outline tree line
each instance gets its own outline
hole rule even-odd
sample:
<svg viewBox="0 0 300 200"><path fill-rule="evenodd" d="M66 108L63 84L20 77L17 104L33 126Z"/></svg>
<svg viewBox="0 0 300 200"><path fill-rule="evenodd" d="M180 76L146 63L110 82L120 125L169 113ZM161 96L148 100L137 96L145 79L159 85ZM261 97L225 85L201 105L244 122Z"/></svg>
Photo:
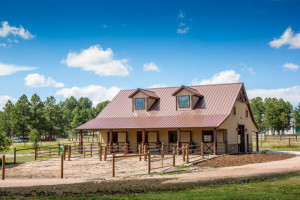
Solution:
<svg viewBox="0 0 300 200"><path fill-rule="evenodd" d="M260 129L262 133L269 131L274 135L277 133L279 135L284 135L287 130L293 129L293 131L300 129L300 102L297 107L293 108L290 102L275 98L267 98L263 100L261 97L257 97L250 100L250 104L252 112L253 112L254 118Z"/></svg>
<svg viewBox="0 0 300 200"><path fill-rule="evenodd" d="M94 108L91 99L82 97L78 100L72 96L64 101L57 103L55 98L51 96L44 101L36 94L33 94L30 101L26 95L22 95L15 104L9 100L5 105L2 112L0 110L0 133L1 133L7 137L11 137L12 135L23 138L29 136L30 132L38 133L39 138L67 137L70 134L75 133L75 128L96 117L110 101L105 101L100 103Z"/></svg>

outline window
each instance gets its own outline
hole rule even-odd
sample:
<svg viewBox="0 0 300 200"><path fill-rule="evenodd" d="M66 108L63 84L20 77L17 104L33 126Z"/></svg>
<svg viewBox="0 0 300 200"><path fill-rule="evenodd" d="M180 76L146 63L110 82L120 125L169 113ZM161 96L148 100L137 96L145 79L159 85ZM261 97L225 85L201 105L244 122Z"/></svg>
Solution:
<svg viewBox="0 0 300 200"><path fill-rule="evenodd" d="M179 102L178 105L179 103L179 108L186 108L190 107L190 96L179 96L178 98Z"/></svg>
<svg viewBox="0 0 300 200"><path fill-rule="evenodd" d="M145 109L145 98L135 98L135 109Z"/></svg>
<svg viewBox="0 0 300 200"><path fill-rule="evenodd" d="M245 113L245 117L248 118L248 110L246 110Z"/></svg>
<svg viewBox="0 0 300 200"><path fill-rule="evenodd" d="M169 143L176 143L177 141L177 131L169 131Z"/></svg>
<svg viewBox="0 0 300 200"><path fill-rule="evenodd" d="M236 115L236 106L234 106L233 109L233 115Z"/></svg>
<svg viewBox="0 0 300 200"><path fill-rule="evenodd" d="M137 142L140 143L142 142L142 131L137 131ZM148 143L148 132L145 132L145 142Z"/></svg>
<svg viewBox="0 0 300 200"><path fill-rule="evenodd" d="M212 143L213 141L213 131L203 131L203 142L206 143Z"/></svg>

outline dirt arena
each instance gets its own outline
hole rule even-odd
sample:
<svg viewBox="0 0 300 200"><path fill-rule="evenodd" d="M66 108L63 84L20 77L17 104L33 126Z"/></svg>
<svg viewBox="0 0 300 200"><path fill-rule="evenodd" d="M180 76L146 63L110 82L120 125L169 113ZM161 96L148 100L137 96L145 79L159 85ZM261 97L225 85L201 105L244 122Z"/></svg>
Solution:
<svg viewBox="0 0 300 200"><path fill-rule="evenodd" d="M94 157L78 158L71 158L71 161L67 161L67 157L64 163L64 178L69 179L79 179L77 178L86 179L102 179L112 177L112 156L108 154L107 161L99 161L98 156ZM6 179L32 179L41 178L45 179L50 178L60 178L61 162L60 158L56 158L52 159L39 161L28 162L23 164L9 165L6 166ZM142 159L143 160L139 161L139 157L119 158L115 159L115 170L116 176L127 176L147 174L148 172L148 161L144 161L144 157L142 155ZM172 165L173 162L172 155L165 155L162 163L161 155L151 155L151 173L155 173L162 172L174 169ZM202 156L196 155L189 155L189 161L192 162L200 161ZM182 159L182 155L178 155L180 156L176 156L176 165L181 165L185 163Z"/></svg>

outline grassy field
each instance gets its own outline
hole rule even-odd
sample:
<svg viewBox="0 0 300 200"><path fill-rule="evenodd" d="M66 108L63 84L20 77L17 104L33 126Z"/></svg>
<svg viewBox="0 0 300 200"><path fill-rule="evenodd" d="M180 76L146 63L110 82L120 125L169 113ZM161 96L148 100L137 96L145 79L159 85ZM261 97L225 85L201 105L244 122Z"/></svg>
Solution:
<svg viewBox="0 0 300 200"><path fill-rule="evenodd" d="M223 199L294 199L292 200L300 199L300 174L293 175L286 175L281 177L266 181L255 181L247 183L240 183L230 184L230 182L225 185L199 186L193 187L184 187L173 189L169 191L161 192L152 192L141 194L110 195L100 196L87 196L75 197L78 198L85 199L89 197L91 199L154 199ZM61 199L71 199L74 197L67 197Z"/></svg>
<svg viewBox="0 0 300 200"><path fill-rule="evenodd" d="M83 191L79 192L73 189L73 187L68 187L67 191L65 186L63 191L58 191L59 187L41 186L41 189L36 188L0 189L0 198L4 199L19 198L25 198L23 197L38 199L62 199L66 200L77 199L89 199L102 200L107 199L114 200L137 199L149 200L152 199L162 199L160 200L169 199L175 200L188 199L265 199L288 199L295 200L300 199L300 174L293 174L291 175L283 175L278 178L274 178L270 180L255 180L241 181L229 179L222 182L223 183L215 184L211 183L206 186L186 186L180 187L176 186L169 188L159 187L153 188L145 186L144 190L137 190L133 187L115 191L112 187L112 191L106 190L101 192L101 188L93 187L94 190Z"/></svg>
<svg viewBox="0 0 300 200"><path fill-rule="evenodd" d="M269 136L269 135L266 137L259 137L259 150L262 151L300 151L300 136L298 137L298 141L296 141L296 137L294 136L281 136L283 137L277 136ZM253 150L256 150L256 139L254 134L253 137Z"/></svg>

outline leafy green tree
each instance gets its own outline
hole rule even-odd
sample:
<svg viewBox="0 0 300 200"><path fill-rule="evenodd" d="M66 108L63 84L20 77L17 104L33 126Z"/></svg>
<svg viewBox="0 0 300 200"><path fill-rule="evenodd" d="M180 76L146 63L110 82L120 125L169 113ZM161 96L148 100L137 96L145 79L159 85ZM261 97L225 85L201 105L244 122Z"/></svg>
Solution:
<svg viewBox="0 0 300 200"><path fill-rule="evenodd" d="M9 150L12 144L12 140L9 138L7 138L5 132L0 132L0 152L5 152Z"/></svg>
<svg viewBox="0 0 300 200"><path fill-rule="evenodd" d="M296 130L300 129L300 102L297 107L294 109L293 114L294 123L294 127Z"/></svg>
<svg viewBox="0 0 300 200"><path fill-rule="evenodd" d="M13 126L12 122L13 118L14 105L9 99L8 101L5 105L4 110L5 111L1 112L0 119L0 131L2 131L6 133L6 136L11 138L11 137L13 130Z"/></svg>
<svg viewBox="0 0 300 200"><path fill-rule="evenodd" d="M250 104L254 117L255 120L259 127L261 131L261 132L265 132L265 126L264 117L265 107L264 102L261 97L257 97L250 100Z"/></svg>
<svg viewBox="0 0 300 200"><path fill-rule="evenodd" d="M59 105L56 104L56 101L54 97L50 95L44 103L45 107L45 116L47 121L46 124L47 124L46 127L47 133L48 133L50 138L53 138L53 136L60 136L64 135L65 132L64 127L64 123L63 118L62 111Z"/></svg>
<svg viewBox="0 0 300 200"><path fill-rule="evenodd" d="M40 136L39 132L35 129L34 129L30 132L29 137L30 141L31 141L33 146L36 147L38 146L38 143Z"/></svg>
<svg viewBox="0 0 300 200"><path fill-rule="evenodd" d="M15 105L15 109L13 110L12 121L13 128L16 133L16 135L24 138L24 137L28 136L28 135L30 131L30 115L31 117L30 108L30 104L26 95L22 95Z"/></svg>
<svg viewBox="0 0 300 200"><path fill-rule="evenodd" d="M280 118L279 120L280 113L277 111L279 111L277 107L278 101L276 98L266 98L265 101L265 125L267 130L271 130L271 132L274 136L276 130L278 130L278 125L280 122Z"/></svg>
<svg viewBox="0 0 300 200"><path fill-rule="evenodd" d="M69 133L74 133L74 129L71 123L72 123L74 117L73 112L73 111L77 106L77 101L72 95L71 97L66 99L65 101L60 103L60 107L62 111L63 118L64 124L64 130Z"/></svg>
<svg viewBox="0 0 300 200"><path fill-rule="evenodd" d="M282 134L284 134L284 132L290 130L291 128L291 121L292 117L293 107L288 101L284 101L283 99L279 99L278 104L278 113L280 113L279 117L279 121L280 121L278 125L277 124L278 130L276 131L281 131Z"/></svg>
<svg viewBox="0 0 300 200"><path fill-rule="evenodd" d="M37 94L34 94L31 98L30 103L30 107L31 117L30 122L31 126L31 130L35 130L41 133L46 131L46 123L45 112L45 108L44 104L40 98Z"/></svg>

